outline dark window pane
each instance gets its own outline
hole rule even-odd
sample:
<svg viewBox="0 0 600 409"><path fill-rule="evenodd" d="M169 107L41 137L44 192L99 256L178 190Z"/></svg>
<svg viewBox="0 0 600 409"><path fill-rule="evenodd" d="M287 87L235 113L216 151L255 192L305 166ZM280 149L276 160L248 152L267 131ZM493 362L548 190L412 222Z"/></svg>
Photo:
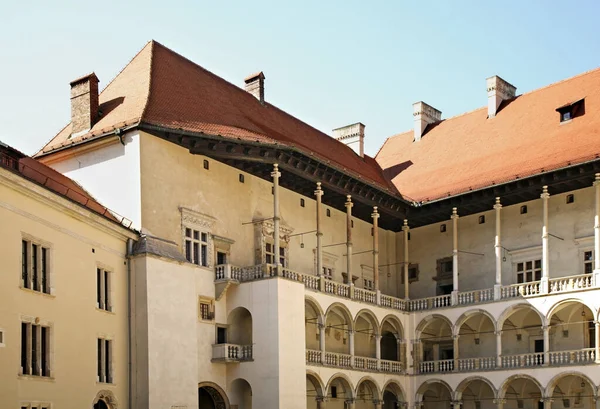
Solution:
<svg viewBox="0 0 600 409"><path fill-rule="evenodd" d="M271 244L270 243L266 243L266 252L272 252L271 248Z"/></svg>
<svg viewBox="0 0 600 409"><path fill-rule="evenodd" d="M192 262L191 246L191 242L187 240L186 239L185 246L185 255L186 259L190 262Z"/></svg>
<svg viewBox="0 0 600 409"><path fill-rule="evenodd" d="M523 271L524 267L523 263L518 263L517 266L517 271Z"/></svg>
<svg viewBox="0 0 600 409"><path fill-rule="evenodd" d="M28 260L29 262L28 253L28 242L24 240L22 242L22 274L23 284L25 288L28 288Z"/></svg>
<svg viewBox="0 0 600 409"><path fill-rule="evenodd" d="M200 234L199 236L199 231L194 230L193 232L193 236L195 237L192 237L196 240L199 240Z"/></svg>
<svg viewBox="0 0 600 409"><path fill-rule="evenodd" d="M31 326L32 334L31 332L32 346L32 352L31 356L32 364L31 362L32 369L32 373L35 375L39 375L38 368L37 353L38 327L37 325L33 325Z"/></svg>
<svg viewBox="0 0 600 409"><path fill-rule="evenodd" d="M98 268L97 271L97 299L98 307L102 307L101 301L102 297L101 285L102 275L102 270Z"/></svg>
<svg viewBox="0 0 600 409"><path fill-rule="evenodd" d="M108 282L109 284L109 273L108 271L104 271L104 294L105 310L110 310L109 299L109 287Z"/></svg>
<svg viewBox="0 0 600 409"><path fill-rule="evenodd" d="M97 371L98 379L103 382L102 375L102 339L97 339Z"/></svg>
<svg viewBox="0 0 600 409"><path fill-rule="evenodd" d="M198 264L200 263L199 256L199 247L198 243L193 243L193 262L194 264Z"/></svg>
<svg viewBox="0 0 600 409"><path fill-rule="evenodd" d="M207 253L207 245L203 245L205 244L201 245L201 258L202 256L201 265L204 266L208 266Z"/></svg>
<svg viewBox="0 0 600 409"><path fill-rule="evenodd" d="M530 271L526 272L526 281L529 282L533 281L532 277L532 273L533 272Z"/></svg>
<svg viewBox="0 0 600 409"><path fill-rule="evenodd" d="M110 341L106 340L105 341L105 366L106 382L109 383L112 381L112 377L110 371Z"/></svg>
<svg viewBox="0 0 600 409"><path fill-rule="evenodd" d="M48 358L49 344L48 333L49 329L46 327L41 327L41 358L42 372L42 376L49 376L48 365Z"/></svg>
<svg viewBox="0 0 600 409"><path fill-rule="evenodd" d="M23 374L28 374L27 350L27 324L22 322L21 327L21 366L23 369Z"/></svg>
<svg viewBox="0 0 600 409"><path fill-rule="evenodd" d="M535 260L535 267L536 269L540 269L541 267L541 260Z"/></svg>
<svg viewBox="0 0 600 409"><path fill-rule="evenodd" d="M517 283L523 283L524 281L523 277L524 279L523 273L519 273L518 275L517 273Z"/></svg>
<svg viewBox="0 0 600 409"><path fill-rule="evenodd" d="M541 271L535 271L535 280L537 281L541 280Z"/></svg>
<svg viewBox="0 0 600 409"><path fill-rule="evenodd" d="M591 274L593 272L592 265L591 263L585 263L584 268L584 273L587 274Z"/></svg>
<svg viewBox="0 0 600 409"><path fill-rule="evenodd" d="M202 233L201 236L201 241L203 242L207 242L207 233Z"/></svg>
<svg viewBox="0 0 600 409"><path fill-rule="evenodd" d="M48 249L42 247L42 251L41 256L42 256L41 263L41 277L42 283L41 281L42 291L45 293L49 293L48 282Z"/></svg>
<svg viewBox="0 0 600 409"><path fill-rule="evenodd" d="M587 261L591 261L592 259L592 252L590 251L586 251L584 254L584 260Z"/></svg>
<svg viewBox="0 0 600 409"><path fill-rule="evenodd" d="M32 256L32 289L35 290L39 290L38 285L38 264L37 266L38 258L38 245L32 244L32 252L31 250Z"/></svg>
<svg viewBox="0 0 600 409"><path fill-rule="evenodd" d="M526 262L526 268L527 270L531 270L532 268L532 263L533 262L530 261Z"/></svg>
<svg viewBox="0 0 600 409"><path fill-rule="evenodd" d="M186 227L185 232L186 237L192 237L191 229L187 228Z"/></svg>

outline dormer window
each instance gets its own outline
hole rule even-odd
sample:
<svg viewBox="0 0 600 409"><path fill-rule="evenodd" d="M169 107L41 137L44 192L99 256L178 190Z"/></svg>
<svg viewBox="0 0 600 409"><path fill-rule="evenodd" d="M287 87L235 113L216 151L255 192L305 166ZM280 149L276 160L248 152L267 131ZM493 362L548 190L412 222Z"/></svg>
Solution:
<svg viewBox="0 0 600 409"><path fill-rule="evenodd" d="M570 121L578 116L582 116L585 112L584 99L580 99L580 100L567 104L556 109L556 110L560 115L560 121L561 123Z"/></svg>

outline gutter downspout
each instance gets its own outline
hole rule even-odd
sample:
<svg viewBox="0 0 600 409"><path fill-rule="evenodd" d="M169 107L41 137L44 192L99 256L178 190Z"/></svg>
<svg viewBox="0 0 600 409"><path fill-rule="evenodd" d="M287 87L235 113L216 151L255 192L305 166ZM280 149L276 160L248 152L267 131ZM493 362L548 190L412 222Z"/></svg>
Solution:
<svg viewBox="0 0 600 409"><path fill-rule="evenodd" d="M128 299L127 306L128 332L128 398L128 408L133 409L133 374L132 353L133 349L132 344L132 327L133 323L132 316L132 293L131 264L133 249L133 239L129 238L127 242L126 256L127 260L127 295Z"/></svg>

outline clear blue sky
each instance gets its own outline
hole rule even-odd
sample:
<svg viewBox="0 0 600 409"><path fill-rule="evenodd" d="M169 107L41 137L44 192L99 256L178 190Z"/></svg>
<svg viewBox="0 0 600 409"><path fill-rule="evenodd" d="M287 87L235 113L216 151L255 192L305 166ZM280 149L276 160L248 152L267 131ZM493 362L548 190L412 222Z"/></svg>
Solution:
<svg viewBox="0 0 600 409"><path fill-rule="evenodd" d="M446 118L486 105L485 77L497 74L517 86L517 93L522 93L600 66L600 2L593 0L572 2L541 0L498 1L298 1L213 1L88 1L6 1L0 15L0 140L30 154L39 148L70 120L69 81L94 70L104 87L149 39L154 39L239 86L247 74L262 70L266 75L266 99L326 133L337 127L359 121L366 124L366 152L374 156L386 137L412 128L412 103L421 99L441 110Z"/></svg>

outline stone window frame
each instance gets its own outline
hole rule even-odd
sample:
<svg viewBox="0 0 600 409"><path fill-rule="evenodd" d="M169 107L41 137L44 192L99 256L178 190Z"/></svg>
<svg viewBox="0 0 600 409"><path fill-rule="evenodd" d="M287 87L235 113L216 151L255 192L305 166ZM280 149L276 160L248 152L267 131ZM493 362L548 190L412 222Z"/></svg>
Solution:
<svg viewBox="0 0 600 409"><path fill-rule="evenodd" d="M204 296L198 296L198 320L202 322L211 322L211 323L215 321L215 300L212 298ZM208 318L204 318L202 312L202 305L208 305Z"/></svg>
<svg viewBox="0 0 600 409"><path fill-rule="evenodd" d="M269 243L274 246L273 232L274 234L274 225L272 219L254 221L255 235L255 264L266 264L266 244ZM290 237L294 230L290 227L280 222L279 241L280 248L284 249L284 253L285 267L289 269L290 263L289 245Z"/></svg>
<svg viewBox="0 0 600 409"><path fill-rule="evenodd" d="M21 240L28 242L28 254L29 262L27 263L28 277L28 285L27 287L23 281L22 268L21 266L19 283L21 289L30 291L47 296L55 296L55 290L53 286L54 282L54 270L53 266L54 256L54 245L50 242L25 232L21 232ZM43 248L47 249L46 272L46 276L48 292L43 291L43 289L37 290L33 288L33 279L31 258L32 254L32 245L34 244L40 247L40 256L37 257L38 273L41 278L41 251ZM21 254L21 263L23 263L22 256Z"/></svg>
<svg viewBox="0 0 600 409"><path fill-rule="evenodd" d="M200 232L200 234L205 233L207 234L207 265L191 263L199 267L206 268L212 268L214 264L215 253L213 249L214 247L212 232L214 228L217 219L212 216L181 206L179 208L181 215L181 246L182 254L185 254L186 232L186 228L192 229Z"/></svg>
<svg viewBox="0 0 600 409"><path fill-rule="evenodd" d="M232 264L230 259L231 255L231 246L236 242L232 239L212 234L212 238L214 255L213 256L215 261L215 265L217 265L217 253L221 252L226 255L226 264Z"/></svg>
<svg viewBox="0 0 600 409"><path fill-rule="evenodd" d="M593 272L596 267L594 261L595 261L594 246L594 236L588 236L584 237L576 238L574 241L578 251L578 268L579 274L585 274L585 265L587 262L591 262ZM592 259L588 261L585 260L585 252L592 252Z"/></svg>
<svg viewBox="0 0 600 409"><path fill-rule="evenodd" d="M322 266L323 270L321 273L325 279L333 280L335 274L337 270L336 266L339 256L335 254L328 252L322 250ZM314 271L318 273L317 270L317 248L313 249L314 267Z"/></svg>
<svg viewBox="0 0 600 409"><path fill-rule="evenodd" d="M108 300L104 300L104 307L103 309L100 300L96 300L96 310L111 313L115 313L115 307L113 301L115 299L114 294L114 270L112 267L100 262L96 263L96 274L98 274L98 270L102 270L103 272L108 274L107 278L108 278L107 282L102 283L105 287L107 284L109 288L108 295ZM108 308L105 306L108 302ZM104 273L103 277L104 279Z"/></svg>
<svg viewBox="0 0 600 409"><path fill-rule="evenodd" d="M37 379L54 379L53 375L54 375L53 365L54 361L54 323L48 320L43 320L39 317L35 317L26 315L20 315L20 324L34 325L47 328L48 330L48 342L46 354L48 376L29 374L24 373L24 368L19 364L19 369L18 373L19 377L31 377ZM22 332L20 329L19 344L19 349L21 349L22 341ZM41 336L39 341L41 344ZM21 361L21 356L18 357ZM28 344L30 341L27 341ZM41 348L40 353L41 355Z"/></svg>
<svg viewBox="0 0 600 409"><path fill-rule="evenodd" d="M360 265L361 271L361 277L362 281L361 282L362 288L367 290L374 291L374 271L372 265L362 264ZM370 284L370 286L368 285L366 284Z"/></svg>
<svg viewBox="0 0 600 409"><path fill-rule="evenodd" d="M0 328L0 348L4 347L6 346L5 339L5 330L2 328Z"/></svg>
<svg viewBox="0 0 600 409"><path fill-rule="evenodd" d="M517 267L519 263L525 263L529 261L542 260L542 247L543 246L540 245L514 250L507 251L511 258L512 272L512 284L518 284L518 274ZM525 280L524 283L528 283Z"/></svg>
<svg viewBox="0 0 600 409"><path fill-rule="evenodd" d="M419 280L420 271L419 267L419 263L409 263L408 267L409 271L409 284L414 282L418 282ZM416 274L414 278L410 278L410 269L412 268L416 269ZM405 282L404 273L402 270L401 279L401 283L404 284Z"/></svg>
<svg viewBox="0 0 600 409"><path fill-rule="evenodd" d="M18 407L22 409L24 408L31 409L51 409L52 407L52 403L47 401L30 401L26 402L20 402Z"/></svg>
<svg viewBox="0 0 600 409"><path fill-rule="evenodd" d="M104 380L100 379L97 373L98 368L96 368L96 383L104 385L116 385L115 366L115 345L114 336L110 334L102 333L98 333L96 337L96 354L98 353L97 349L98 345L98 339L103 341L101 345L105 348L105 344L104 342L108 341L110 346L109 353L109 359L108 374L104 374ZM105 361L105 359L102 360Z"/></svg>

